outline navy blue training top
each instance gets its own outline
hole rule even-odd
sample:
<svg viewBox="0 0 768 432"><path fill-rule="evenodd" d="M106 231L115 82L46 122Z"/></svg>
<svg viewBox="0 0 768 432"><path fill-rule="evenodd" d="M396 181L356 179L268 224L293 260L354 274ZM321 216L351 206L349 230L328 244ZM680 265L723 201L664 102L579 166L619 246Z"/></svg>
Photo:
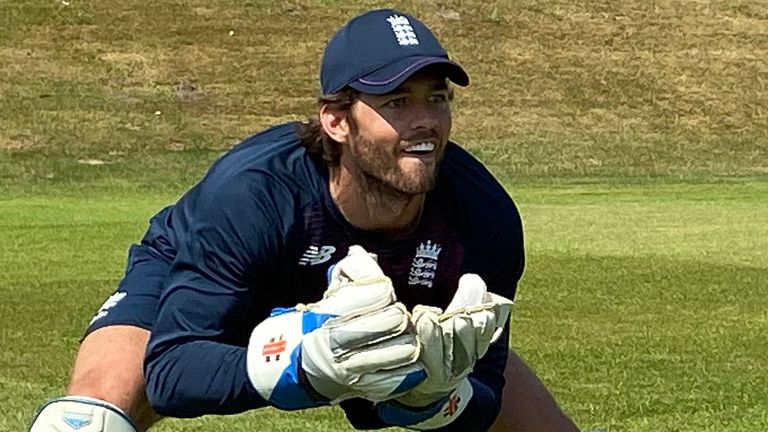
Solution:
<svg viewBox="0 0 768 432"><path fill-rule="evenodd" d="M143 243L155 248L173 262L160 300L157 318L144 360L149 402L159 414L178 417L236 413L269 405L253 388L246 373L246 348L252 328L267 317L271 309L318 301L327 287L326 270L345 256L350 245L358 244L377 255L381 268L392 280L398 300L410 308L419 303L445 308L454 295L460 275L470 272L480 274L492 291L513 299L524 262L521 220L512 199L481 163L454 143L448 144L435 189L427 194L421 220L413 233L402 239L357 229L346 221L330 197L326 164L307 154L297 134L297 122L271 128L242 142L215 162L203 179L174 204L153 217ZM470 376L475 396L460 417L443 430L486 430L499 410L504 377L503 373L508 353L507 331L478 363ZM355 428L386 428L370 402L355 399L340 404Z"/></svg>

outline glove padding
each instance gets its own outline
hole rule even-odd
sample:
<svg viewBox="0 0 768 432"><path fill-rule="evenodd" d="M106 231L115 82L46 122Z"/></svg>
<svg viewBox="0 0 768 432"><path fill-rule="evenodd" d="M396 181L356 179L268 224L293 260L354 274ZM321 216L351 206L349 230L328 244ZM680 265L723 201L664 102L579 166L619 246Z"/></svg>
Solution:
<svg viewBox="0 0 768 432"><path fill-rule="evenodd" d="M410 324L410 315L405 307L397 302L391 281L383 273L372 256L359 246L351 246L347 256L333 268L328 289L320 302L306 305L300 304L294 308L273 310L272 315L255 328L249 342L247 366L249 377L259 394L276 407L284 409L299 409L336 403L354 397L362 397L374 401L389 399L410 390L426 378L426 372L418 361L420 347Z"/></svg>
<svg viewBox="0 0 768 432"><path fill-rule="evenodd" d="M465 274L461 278L454 298L444 313L440 308L420 305L414 308L412 317L422 349L419 360L423 363L427 373L427 379L412 390L390 402L379 404L379 415L386 423L418 429L429 429L441 427L449 423L461 413L472 396L472 387L467 377L476 363L487 351L489 347L501 334L511 311L512 301L493 293L488 292L485 282L476 274Z"/></svg>
<svg viewBox="0 0 768 432"><path fill-rule="evenodd" d="M126 413L116 406L103 400L82 396L66 396L49 401L42 406L37 413L30 427L29 432L43 432L75 430L79 432L138 432L138 429Z"/></svg>

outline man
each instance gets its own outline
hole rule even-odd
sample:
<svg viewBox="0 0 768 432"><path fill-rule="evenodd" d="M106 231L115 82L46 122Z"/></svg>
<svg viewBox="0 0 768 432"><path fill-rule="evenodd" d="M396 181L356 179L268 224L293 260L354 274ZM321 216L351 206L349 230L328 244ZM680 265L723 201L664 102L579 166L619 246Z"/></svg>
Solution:
<svg viewBox="0 0 768 432"><path fill-rule="evenodd" d="M533 374L508 347L507 308L523 270L522 229L517 209L503 189L477 160L450 141L452 91L447 81L463 86L470 82L465 71L449 57L429 29L415 17L391 10L374 10L354 18L335 34L325 49L321 69L322 105L317 120L277 126L247 139L216 162L204 178L175 204L154 216L140 245L133 245L122 284L93 319L79 351L68 394L44 406L31 431L53 430L53 424L111 432L143 431L157 419L157 414L179 417L236 413L267 406L297 410L339 403L355 428L381 428L395 425L418 429L487 431L497 417L495 430L576 430Z"/></svg>

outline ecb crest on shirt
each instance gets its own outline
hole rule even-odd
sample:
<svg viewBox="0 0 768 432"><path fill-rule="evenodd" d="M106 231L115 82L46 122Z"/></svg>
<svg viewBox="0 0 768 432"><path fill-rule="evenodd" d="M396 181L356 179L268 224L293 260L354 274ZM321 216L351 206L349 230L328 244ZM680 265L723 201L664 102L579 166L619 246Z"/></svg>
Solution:
<svg viewBox="0 0 768 432"><path fill-rule="evenodd" d="M434 243L430 240L425 243L421 243L417 250L411 266L408 280L408 284L413 286L418 285L424 286L428 288L432 288L437 269L439 255L442 249L440 244Z"/></svg>

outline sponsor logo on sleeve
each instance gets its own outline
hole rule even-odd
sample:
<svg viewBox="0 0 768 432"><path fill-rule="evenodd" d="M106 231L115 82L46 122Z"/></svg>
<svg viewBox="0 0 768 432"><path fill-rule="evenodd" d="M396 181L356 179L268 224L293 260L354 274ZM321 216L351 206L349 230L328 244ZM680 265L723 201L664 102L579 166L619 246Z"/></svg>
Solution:
<svg viewBox="0 0 768 432"><path fill-rule="evenodd" d="M117 303L127 296L127 293L123 292L116 292L107 299L96 314L94 316L90 322L89 325L94 323L95 321L108 315L110 309L114 307Z"/></svg>

